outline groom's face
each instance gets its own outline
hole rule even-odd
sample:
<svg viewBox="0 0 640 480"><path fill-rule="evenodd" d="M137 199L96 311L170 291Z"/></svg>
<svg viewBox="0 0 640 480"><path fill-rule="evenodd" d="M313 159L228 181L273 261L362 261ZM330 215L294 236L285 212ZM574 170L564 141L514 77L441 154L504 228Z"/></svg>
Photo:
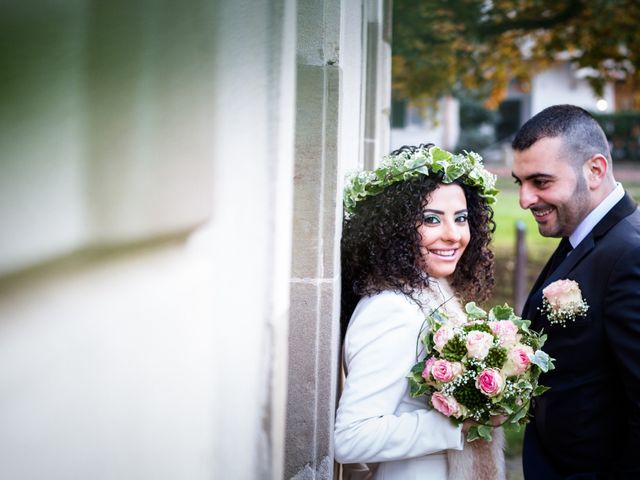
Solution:
<svg viewBox="0 0 640 480"><path fill-rule="evenodd" d="M568 237L590 211L589 191L581 171L576 172L563 148L563 140L559 137L547 137L539 140L526 150L514 151L513 176L520 187L519 192L520 207L531 210L538 225L540 234L547 237Z"/></svg>

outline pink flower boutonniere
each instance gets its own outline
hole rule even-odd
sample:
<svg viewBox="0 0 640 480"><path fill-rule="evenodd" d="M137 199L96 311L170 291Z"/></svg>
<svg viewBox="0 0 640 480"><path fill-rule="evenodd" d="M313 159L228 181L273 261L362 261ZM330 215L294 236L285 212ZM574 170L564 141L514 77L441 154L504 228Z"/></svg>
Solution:
<svg viewBox="0 0 640 480"><path fill-rule="evenodd" d="M541 312L546 315L551 324L559 324L565 327L567 321L575 321L576 319L585 315L589 307L582 297L581 291L577 282L573 280L561 279L549 284L543 291L543 302Z"/></svg>

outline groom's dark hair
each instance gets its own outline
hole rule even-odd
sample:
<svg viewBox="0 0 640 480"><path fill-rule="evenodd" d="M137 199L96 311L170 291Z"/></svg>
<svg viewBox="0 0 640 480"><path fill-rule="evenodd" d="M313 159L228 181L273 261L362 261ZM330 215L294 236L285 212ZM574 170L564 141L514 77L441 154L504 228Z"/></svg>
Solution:
<svg viewBox="0 0 640 480"><path fill-rule="evenodd" d="M512 142L512 148L517 151L522 151L529 148L542 138L562 137L564 145L574 164L580 164L598 153L604 155L610 163L611 159L608 141L604 132L594 117L584 109L573 105L564 104L551 106L543 110L531 118L520 128Z"/></svg>

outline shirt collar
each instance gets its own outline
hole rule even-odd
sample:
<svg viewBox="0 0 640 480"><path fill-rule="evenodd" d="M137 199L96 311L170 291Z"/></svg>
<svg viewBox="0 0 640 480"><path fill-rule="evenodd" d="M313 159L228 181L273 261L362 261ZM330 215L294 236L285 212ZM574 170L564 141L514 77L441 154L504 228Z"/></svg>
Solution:
<svg viewBox="0 0 640 480"><path fill-rule="evenodd" d="M620 183L616 183L616 188L594 209L587 215L570 236L569 240L573 248L574 248L589 234L596 225L624 196L624 189Z"/></svg>

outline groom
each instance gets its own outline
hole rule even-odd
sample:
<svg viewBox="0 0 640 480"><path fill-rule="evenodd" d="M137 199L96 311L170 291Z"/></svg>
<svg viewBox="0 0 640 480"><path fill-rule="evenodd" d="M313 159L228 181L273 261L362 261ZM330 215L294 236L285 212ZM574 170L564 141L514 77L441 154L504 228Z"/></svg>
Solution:
<svg viewBox="0 0 640 480"><path fill-rule="evenodd" d="M541 376L540 383L552 388L533 402L533 419L526 427L523 454L524 475L527 480L579 479L640 479L640 213L635 202L614 179L608 143L603 131L591 115L579 107L568 105L556 105L543 110L522 126L512 143L514 151L513 176L519 186L519 200L521 208L531 210L541 235L563 239L537 280L523 309L523 317L532 320L532 327L549 334L544 349L555 361L556 369ZM586 314L566 321L564 325L551 322L541 310L543 288L558 279L572 279L578 283L588 307Z"/></svg>

